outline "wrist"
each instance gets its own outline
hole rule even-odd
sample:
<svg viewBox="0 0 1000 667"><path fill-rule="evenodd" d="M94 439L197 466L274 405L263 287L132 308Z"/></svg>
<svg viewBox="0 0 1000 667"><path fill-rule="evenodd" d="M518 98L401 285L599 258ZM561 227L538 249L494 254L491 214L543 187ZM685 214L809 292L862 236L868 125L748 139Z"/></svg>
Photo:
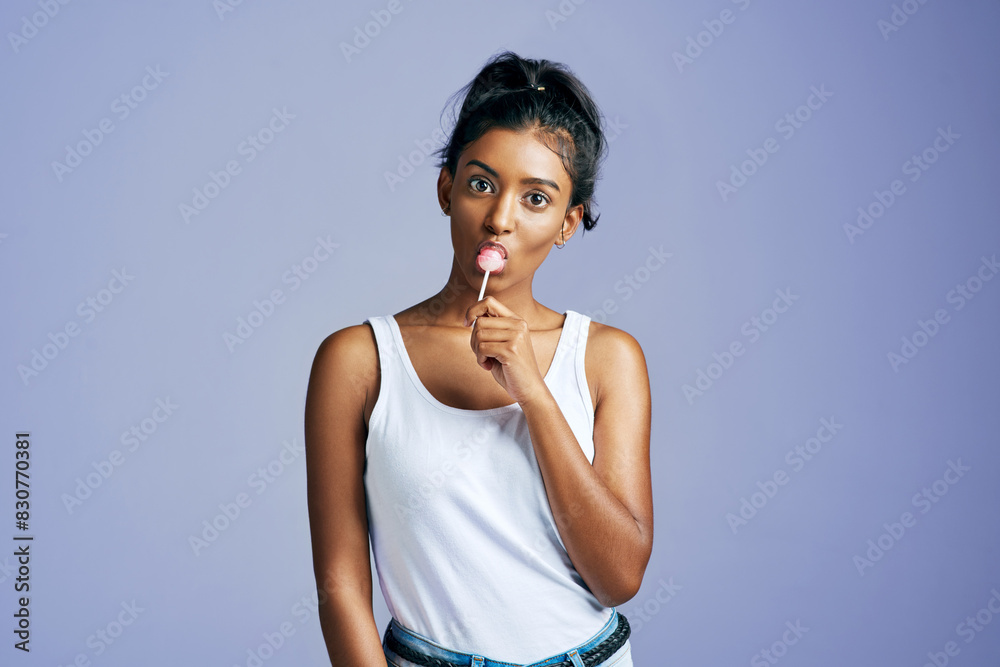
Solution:
<svg viewBox="0 0 1000 667"><path fill-rule="evenodd" d="M518 403L524 411L538 406L555 404L555 399L547 385L543 381L536 389L525 397L518 401Z"/></svg>

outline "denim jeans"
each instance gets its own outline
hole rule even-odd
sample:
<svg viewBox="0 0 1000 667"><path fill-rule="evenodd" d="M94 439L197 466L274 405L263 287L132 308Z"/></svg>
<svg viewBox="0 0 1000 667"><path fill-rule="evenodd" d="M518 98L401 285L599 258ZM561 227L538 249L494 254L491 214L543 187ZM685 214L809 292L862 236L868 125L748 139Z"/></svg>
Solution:
<svg viewBox="0 0 1000 667"><path fill-rule="evenodd" d="M543 660L525 665L496 660L488 657L448 650L420 635L403 627L393 617L387 626L383 642L383 649L389 667L423 667L415 663L403 658L387 648L387 640L390 632L402 644L420 653L460 665L468 665L472 667L544 667L567 659L572 661L574 667L584 667L580 654L593 648L614 632L618 624L619 613L615 610L606 625L595 635L583 643L567 651L549 657ZM618 650L601 663L591 667L633 667L630 644L627 640Z"/></svg>

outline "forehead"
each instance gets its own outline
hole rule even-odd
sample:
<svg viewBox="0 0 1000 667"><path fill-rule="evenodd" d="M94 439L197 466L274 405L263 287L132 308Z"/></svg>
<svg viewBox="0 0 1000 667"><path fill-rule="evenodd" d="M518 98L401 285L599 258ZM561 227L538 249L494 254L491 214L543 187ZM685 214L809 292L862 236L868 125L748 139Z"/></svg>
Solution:
<svg viewBox="0 0 1000 667"><path fill-rule="evenodd" d="M502 179L515 181L525 178L543 178L555 181L564 192L571 182L558 152L558 145L554 138L536 131L518 131L501 128L492 128L477 140L468 145L459 158L459 169L476 168L466 166L469 161L475 159L488 165L498 172Z"/></svg>

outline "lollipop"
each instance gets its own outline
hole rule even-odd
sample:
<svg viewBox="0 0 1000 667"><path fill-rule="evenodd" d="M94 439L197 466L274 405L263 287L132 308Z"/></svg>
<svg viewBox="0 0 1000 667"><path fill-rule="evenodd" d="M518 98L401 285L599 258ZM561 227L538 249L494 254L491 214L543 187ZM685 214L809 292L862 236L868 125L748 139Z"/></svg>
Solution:
<svg viewBox="0 0 1000 667"><path fill-rule="evenodd" d="M483 299L488 278L490 272L499 272L505 267L506 260L501 252L493 247L487 246L482 249L477 257L477 264L479 268L485 272L484 278L479 296L479 300Z"/></svg>

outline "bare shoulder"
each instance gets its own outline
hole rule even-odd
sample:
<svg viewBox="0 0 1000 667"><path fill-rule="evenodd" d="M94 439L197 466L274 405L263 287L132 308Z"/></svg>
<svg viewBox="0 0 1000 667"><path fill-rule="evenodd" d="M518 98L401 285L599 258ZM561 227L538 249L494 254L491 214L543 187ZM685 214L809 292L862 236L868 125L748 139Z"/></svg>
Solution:
<svg viewBox="0 0 1000 667"><path fill-rule="evenodd" d="M621 329L591 320L588 336L588 341L592 342L603 352L615 352L643 356L642 348L636 339L630 334Z"/></svg>
<svg viewBox="0 0 1000 667"><path fill-rule="evenodd" d="M373 330L369 324L363 323L356 325L352 325L338 330L328 335L320 344L316 354L316 364L325 369L347 370L363 373L367 371L373 374L378 361L378 353Z"/></svg>
<svg viewBox="0 0 1000 667"><path fill-rule="evenodd" d="M644 353L640 344L632 335L618 328L591 320L590 325L585 360L588 376L593 377L596 382L592 383L592 391L595 395L595 407L599 405L611 387L642 389L648 390L648 373Z"/></svg>
<svg viewBox="0 0 1000 667"><path fill-rule="evenodd" d="M372 394L377 390L379 370L378 350L373 330L369 324L363 323L340 329L328 335L320 344L315 355L310 382L310 386L336 384L339 392L347 392L356 397L362 397L366 400L362 404L366 415L376 399Z"/></svg>

